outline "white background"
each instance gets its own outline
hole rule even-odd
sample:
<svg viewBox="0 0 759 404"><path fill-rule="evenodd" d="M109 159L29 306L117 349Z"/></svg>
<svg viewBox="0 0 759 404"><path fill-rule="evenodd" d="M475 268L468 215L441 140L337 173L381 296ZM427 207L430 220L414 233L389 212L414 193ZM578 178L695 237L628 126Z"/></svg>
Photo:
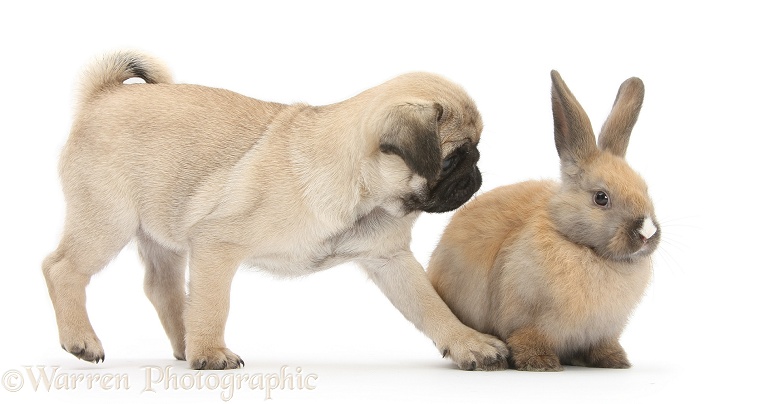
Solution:
<svg viewBox="0 0 759 404"><path fill-rule="evenodd" d="M23 366L56 366L68 374L129 374L129 390L87 389L34 391L29 378L16 394L0 385L0 401L100 402L221 402L220 389L144 391L144 366L174 366L177 374L187 373L186 363L172 360L171 350L154 310L142 293L142 270L132 245L93 280L88 290L88 312L106 350L107 361L99 366L80 361L60 349L53 312L40 269L41 260L55 247L62 228L64 204L57 177L57 158L70 126L77 74L98 53L125 47L145 50L165 60L177 81L227 88L263 100L325 104L340 101L403 72L421 70L439 73L461 84L477 102L486 123L480 148L484 190L531 178L557 178L558 160L553 143L549 93L549 70L558 69L598 129L610 108L619 84L629 76L640 76L646 84L646 99L628 151L628 160L648 181L665 237L655 257L655 277L622 338L634 367L628 371L569 368L558 374L458 371L438 354L432 343L407 322L357 268L347 265L303 279L280 281L254 271L241 271L235 279L226 343L247 362L242 374L277 372L284 364L318 376L315 390L274 391L275 402L476 402L484 399L583 402L655 402L702 398L724 402L756 400L757 281L756 246L757 100L756 13L748 2L566 2L521 2L517 5L467 0L459 2L163 2L14 2L0 7L0 115L0 171L2 224L0 228L0 305L2 316L0 371L12 385L12 371L25 371ZM412 250L425 266L449 216L424 214L415 226ZM263 391L237 390L232 402L263 401Z"/></svg>

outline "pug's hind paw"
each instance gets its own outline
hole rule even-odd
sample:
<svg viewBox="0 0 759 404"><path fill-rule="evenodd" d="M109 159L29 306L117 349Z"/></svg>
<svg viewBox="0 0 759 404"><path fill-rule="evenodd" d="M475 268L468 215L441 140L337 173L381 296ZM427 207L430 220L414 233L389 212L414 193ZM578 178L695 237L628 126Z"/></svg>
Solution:
<svg viewBox="0 0 759 404"><path fill-rule="evenodd" d="M96 363L104 362L105 356L102 344L94 334L81 337L73 338L68 338L61 343L61 347L78 358L89 362Z"/></svg>

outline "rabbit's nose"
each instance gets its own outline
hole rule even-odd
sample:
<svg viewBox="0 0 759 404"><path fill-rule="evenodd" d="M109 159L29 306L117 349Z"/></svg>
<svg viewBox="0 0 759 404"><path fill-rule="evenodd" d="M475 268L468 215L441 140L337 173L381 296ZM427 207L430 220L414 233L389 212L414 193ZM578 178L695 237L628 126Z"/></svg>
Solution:
<svg viewBox="0 0 759 404"><path fill-rule="evenodd" d="M651 217L646 217L643 222L640 228L637 230L643 240L646 241L652 237L658 230Z"/></svg>

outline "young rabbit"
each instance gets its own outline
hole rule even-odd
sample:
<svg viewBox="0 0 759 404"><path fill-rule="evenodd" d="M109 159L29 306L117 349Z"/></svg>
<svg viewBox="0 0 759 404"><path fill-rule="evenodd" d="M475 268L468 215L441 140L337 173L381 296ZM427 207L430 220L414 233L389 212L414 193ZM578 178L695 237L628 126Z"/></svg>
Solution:
<svg viewBox="0 0 759 404"><path fill-rule="evenodd" d="M641 298L650 278L652 269L651 255L659 243L661 234L644 181L624 160L629 138L642 104L644 89L641 79L631 77L621 85L611 112L599 134L598 147L587 115L556 71L551 71L555 144L561 161L562 181L530 181L495 189L474 199L454 215L431 259L428 274L435 288L459 319L471 327L501 337L509 346L509 365L519 370L560 371L563 364L610 368L629 368L630 364L618 340L630 314Z"/></svg>

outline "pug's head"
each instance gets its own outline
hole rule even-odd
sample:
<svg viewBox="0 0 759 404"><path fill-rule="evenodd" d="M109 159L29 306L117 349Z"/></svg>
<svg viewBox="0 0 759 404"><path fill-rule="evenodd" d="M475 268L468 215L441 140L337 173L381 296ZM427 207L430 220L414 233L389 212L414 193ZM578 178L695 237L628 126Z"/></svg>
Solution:
<svg viewBox="0 0 759 404"><path fill-rule="evenodd" d="M477 147L482 129L482 119L473 101L460 87L438 76L424 73L416 73L402 76L386 84L393 84L386 94L392 94L386 108L379 138L379 150L387 157L401 158L407 169L405 176L400 175L398 181L405 182L401 199L406 211L447 212L460 207L480 188L482 180L477 164L479 157Z"/></svg>

